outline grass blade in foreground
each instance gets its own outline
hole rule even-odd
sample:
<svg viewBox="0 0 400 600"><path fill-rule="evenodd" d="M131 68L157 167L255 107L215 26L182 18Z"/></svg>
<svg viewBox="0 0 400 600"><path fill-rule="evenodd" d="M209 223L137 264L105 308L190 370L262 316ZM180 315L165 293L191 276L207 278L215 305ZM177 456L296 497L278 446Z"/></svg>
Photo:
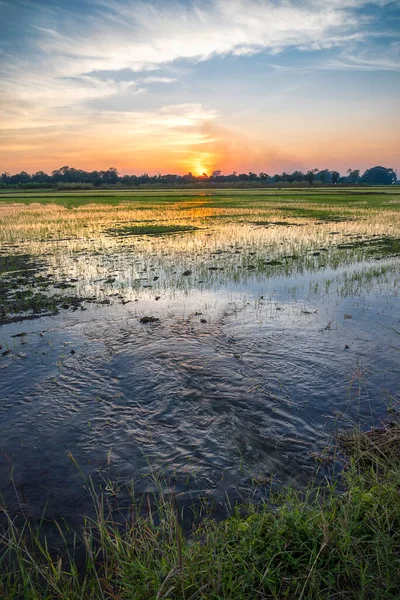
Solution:
<svg viewBox="0 0 400 600"><path fill-rule="evenodd" d="M104 498L97 495L91 483L87 481L95 506L97 519L87 519L81 537L76 536L73 550L54 551L27 519L20 526L9 517L1 533L1 558L0 597L5 600L90 599L225 599L262 598L281 599L341 598L394 599L400 596L400 482L399 425L395 424L369 434L351 433L340 437L350 457L341 476L336 482L299 491L289 489L271 496L269 503L257 507L251 504L237 508L230 518L221 523L206 518L188 537L182 535L175 502L159 495L155 514L149 504L145 511L135 504L123 527L116 524ZM82 566L74 557L78 548L84 552L85 560ZM390 447L390 452L381 451Z"/></svg>

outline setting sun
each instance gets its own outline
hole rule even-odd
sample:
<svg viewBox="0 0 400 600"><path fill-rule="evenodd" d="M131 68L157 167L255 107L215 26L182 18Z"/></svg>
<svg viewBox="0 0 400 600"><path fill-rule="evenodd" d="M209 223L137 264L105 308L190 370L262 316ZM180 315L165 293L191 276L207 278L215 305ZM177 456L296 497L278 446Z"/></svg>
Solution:
<svg viewBox="0 0 400 600"><path fill-rule="evenodd" d="M211 175L214 170L215 170L216 158L215 154L211 153L203 152L201 154L193 155L189 156L187 160L184 161L184 165L187 172L191 172L195 176L201 176L204 174Z"/></svg>
<svg viewBox="0 0 400 600"><path fill-rule="evenodd" d="M197 176L201 176L207 172L207 170L203 163L199 163L196 163L192 170L193 175Z"/></svg>

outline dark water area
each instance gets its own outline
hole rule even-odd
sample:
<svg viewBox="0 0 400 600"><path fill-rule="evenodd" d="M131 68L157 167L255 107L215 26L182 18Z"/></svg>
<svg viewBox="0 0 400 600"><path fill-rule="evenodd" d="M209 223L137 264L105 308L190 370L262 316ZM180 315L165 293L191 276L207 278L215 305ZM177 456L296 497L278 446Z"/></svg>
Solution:
<svg viewBox="0 0 400 600"><path fill-rule="evenodd" d="M400 322L399 257L384 257L378 261L345 251L338 257L336 248L321 257L319 248L333 238L330 225L325 226L325 238L313 229L309 246L295 234L241 227L239 237L228 225L211 239L203 231L183 238L127 240L121 250L118 239L95 249L93 241L52 243L60 248L42 253L53 275L76 281L78 296L99 298L75 310L60 309L59 313L0 326L0 491L11 515L23 512L38 519L45 509L47 518L79 523L82 515L91 513L92 505L84 478L92 478L97 490L101 488L121 507L130 502L126 487L133 484L137 498L155 490L154 478L162 482L166 492L175 492L184 504L208 501L223 515L228 500L246 499L264 485L305 484L315 473L315 457L332 445L332 435L339 429L355 426L370 428L399 406ZM341 242L357 232L357 224L334 225ZM269 250L283 245L288 255L297 243L295 259L278 257ZM259 257L268 255L267 267L259 268ZM145 315L158 319L147 324L139 320Z"/></svg>
<svg viewBox="0 0 400 600"><path fill-rule="evenodd" d="M399 337L392 328L399 325L399 298L371 295L320 303L289 300L275 294L275 299L260 298L267 285L258 283L253 289L235 287L201 298L210 308L206 324L187 304L183 315L180 299L166 301L158 322L143 326L127 307L95 307L78 314L66 314L2 328L3 339L23 330L26 335L13 338L13 352L1 359L1 443L6 456L0 458L1 481L7 482L11 462L20 499L37 516L47 503L47 517L70 518L90 510L82 476L67 455L71 453L85 475L104 485L111 479L121 488L132 481L139 496L155 488L147 473L155 473L191 501L205 497L223 505L227 494L236 497L249 493L253 481L272 480L278 483L305 483L315 468L313 453L321 452L335 430L359 422L366 428L387 414L387 405L398 390ZM12 485L2 487L7 505L19 509Z"/></svg>

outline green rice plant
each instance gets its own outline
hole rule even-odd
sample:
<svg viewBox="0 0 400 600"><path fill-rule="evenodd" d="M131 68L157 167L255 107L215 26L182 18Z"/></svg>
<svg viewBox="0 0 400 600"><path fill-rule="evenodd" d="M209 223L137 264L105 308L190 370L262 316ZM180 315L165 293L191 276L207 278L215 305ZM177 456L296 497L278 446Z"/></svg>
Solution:
<svg viewBox="0 0 400 600"><path fill-rule="evenodd" d="M128 225L119 227L115 227L107 230L107 234L114 236L146 235L162 235L183 232L192 231L199 228L191 226L175 225L147 224L142 224Z"/></svg>

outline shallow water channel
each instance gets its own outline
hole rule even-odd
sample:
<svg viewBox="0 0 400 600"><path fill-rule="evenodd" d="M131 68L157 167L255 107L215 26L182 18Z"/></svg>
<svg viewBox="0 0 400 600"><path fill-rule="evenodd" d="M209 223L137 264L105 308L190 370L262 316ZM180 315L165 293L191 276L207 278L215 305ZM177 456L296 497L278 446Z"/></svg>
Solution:
<svg viewBox="0 0 400 600"><path fill-rule="evenodd" d="M4 317L0 330L0 470L1 494L12 513L23 508L38 517L45 508L48 518L72 518L91 510L82 475L68 454L72 455L84 473L109 492L123 498L125 485L132 482L139 496L155 487L150 472L189 502L207 499L222 507L228 498L247 498L256 483L303 483L315 472L315 459L331 441L331 435L338 429L358 424L367 428L399 406L400 311L399 256L382 251L379 240L398 232L398 220L360 211L356 218L337 222L272 215L268 221L256 212L203 209L194 202L164 212L164 220L197 228L158 235L118 233L127 223L138 222L139 208L86 208L82 219L61 206L12 205L7 214L9 236L3 236L1 254L31 256L36 261L26 298L32 297L32 289L69 298L55 307L24 311ZM27 292L22 280L4 294L10 300L17 289ZM151 210L139 218L149 224Z"/></svg>

